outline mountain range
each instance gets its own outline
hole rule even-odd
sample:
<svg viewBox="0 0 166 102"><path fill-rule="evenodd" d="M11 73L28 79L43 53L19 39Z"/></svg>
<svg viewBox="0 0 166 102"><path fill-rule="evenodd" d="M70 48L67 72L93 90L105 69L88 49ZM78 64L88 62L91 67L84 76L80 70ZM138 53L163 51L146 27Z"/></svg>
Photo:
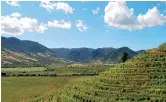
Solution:
<svg viewBox="0 0 166 102"><path fill-rule="evenodd" d="M98 63L98 61L102 62L115 63L120 61L120 57L124 52L128 53L128 59L134 56L143 51L144 50L138 51L134 51L127 47L115 48L110 47L104 48L99 48L95 49L91 48L70 48L72 49L66 48L48 48L41 44L40 44L37 42L26 40L21 40L14 37L8 37L10 38L2 37L1 38L1 60L2 58L1 65L3 67L16 67L21 66L19 67L25 66L23 67L30 66L39 66L52 63L57 63L76 62L83 62Z"/></svg>
<svg viewBox="0 0 166 102"><path fill-rule="evenodd" d="M34 66L40 66L46 64L52 63L53 62L58 61L62 62L60 61L64 60L58 57L48 48L42 45L37 42L25 40L20 40L16 38L12 37L7 38L5 37L1 37L1 66L4 67L16 67L21 66L19 67Z"/></svg>
<svg viewBox="0 0 166 102"><path fill-rule="evenodd" d="M145 50L136 51L129 49L131 48L125 47L118 48L106 47L108 48L104 47L106 48L99 48L95 49L91 48L70 48L72 49L66 48L53 48L51 49L56 55L64 58L69 60L81 62L87 62L97 60L104 61L108 61L109 59L109 62L119 62L120 60L121 55L125 52L128 53L128 59L134 56L143 51Z"/></svg>

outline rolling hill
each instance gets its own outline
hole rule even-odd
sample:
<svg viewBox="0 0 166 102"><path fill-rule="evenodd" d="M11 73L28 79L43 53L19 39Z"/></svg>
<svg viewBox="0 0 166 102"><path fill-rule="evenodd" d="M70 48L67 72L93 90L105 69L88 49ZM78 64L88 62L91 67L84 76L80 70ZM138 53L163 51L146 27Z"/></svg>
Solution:
<svg viewBox="0 0 166 102"><path fill-rule="evenodd" d="M129 59L139 53L132 50L127 47L117 48L100 48L96 49L88 48L74 48L70 49L66 48L60 48L50 49L42 45L37 42L26 40L20 40L16 38L12 37L7 38L5 37L1 37L2 42L2 46L1 51L2 59L1 63L2 67L17 67L22 66L20 67L40 66L45 64L58 63L66 63L74 61L77 62L85 62L96 63L100 62L105 63L112 63L119 62L120 60L120 56L124 53L122 52L127 52L129 56L128 60Z"/></svg>
<svg viewBox="0 0 166 102"><path fill-rule="evenodd" d="M90 61L95 58L103 56L105 53L108 53L116 49L112 48L100 48L96 49L88 48L70 48L72 49L66 48L53 48L51 49L55 54L56 52L56 55L70 60L77 61L81 61L83 62Z"/></svg>
<svg viewBox="0 0 166 102"><path fill-rule="evenodd" d="M65 58L69 60L80 62L95 62L99 60L103 62L107 61L108 62L119 62L120 60L120 56L124 53L122 52L127 52L129 54L129 58L133 57L134 56L143 51L143 50L137 52L132 50L131 49L127 47L115 48L109 47L111 48L99 48L95 49L89 48L70 48L72 49L64 48L52 48L51 50L58 56Z"/></svg>
<svg viewBox="0 0 166 102"><path fill-rule="evenodd" d="M64 89L60 95L58 96L57 100L60 100L64 102L139 102L165 102L166 100L166 43L163 43L165 44L161 44L158 48L147 50L137 55L124 63L120 64L119 64L115 67L110 69L110 70L100 73L100 75L96 77L92 80L87 81L83 83L75 85L71 87Z"/></svg>
<svg viewBox="0 0 166 102"><path fill-rule="evenodd" d="M59 62L63 61L63 59L56 56L51 50L44 46L36 42L32 41L24 40L20 40L16 38L12 37L7 38L5 37L1 37L1 66L4 67L15 67L22 66L20 67L33 66L40 66L46 64L53 63L51 62L59 61Z"/></svg>

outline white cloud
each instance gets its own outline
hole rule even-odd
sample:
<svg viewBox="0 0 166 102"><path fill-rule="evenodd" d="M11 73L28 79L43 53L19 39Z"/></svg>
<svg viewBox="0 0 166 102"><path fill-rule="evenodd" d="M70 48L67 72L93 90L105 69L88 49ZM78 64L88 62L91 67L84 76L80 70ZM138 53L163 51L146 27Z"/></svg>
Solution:
<svg viewBox="0 0 166 102"><path fill-rule="evenodd" d="M45 1L41 1L40 6L44 8L50 12L56 10L61 10L65 12L66 15L68 13L73 14L74 9L67 3L63 2L53 2Z"/></svg>
<svg viewBox="0 0 166 102"><path fill-rule="evenodd" d="M6 1L6 3L12 6L16 6L14 7L19 6L19 2L17 1Z"/></svg>
<svg viewBox="0 0 166 102"><path fill-rule="evenodd" d="M44 33L45 30L47 30L47 28L45 24L40 24L36 30L37 32Z"/></svg>
<svg viewBox="0 0 166 102"><path fill-rule="evenodd" d="M15 17L21 17L21 14L17 12L12 13L10 16Z"/></svg>
<svg viewBox="0 0 166 102"><path fill-rule="evenodd" d="M136 18L134 15L134 9L132 8L128 8L126 4L127 3L123 1L111 2L113 1L109 2L107 6L105 8L105 12L104 19L105 23L109 25L110 26L119 28L123 29L132 30L143 29L145 27L150 27L154 26L163 25L165 22L166 24L166 16L165 16L162 14L160 14L157 8L158 7L153 7L153 8L148 10L146 14L139 14Z"/></svg>
<svg viewBox="0 0 166 102"><path fill-rule="evenodd" d="M41 1L40 6L44 8L49 11L54 10L54 4L50 3L51 2L44 0L46 1L42 0L44 1Z"/></svg>
<svg viewBox="0 0 166 102"><path fill-rule="evenodd" d="M166 13L166 10L163 11Z"/></svg>
<svg viewBox="0 0 166 102"><path fill-rule="evenodd" d="M52 27L61 28L70 29L72 25L71 22L67 22L63 20L57 21L59 20L55 20L52 22L48 21L48 25L47 23L48 27Z"/></svg>
<svg viewBox="0 0 166 102"><path fill-rule="evenodd" d="M92 10L92 12L94 15L99 13L100 9L98 6L95 10Z"/></svg>
<svg viewBox="0 0 166 102"><path fill-rule="evenodd" d="M166 16L165 16L162 14L160 14L157 8L158 7L153 7L155 8L149 9L147 13L143 15L142 14L138 15L137 19L138 19L139 24L143 26L143 27L147 26L150 27L160 25L164 25L162 24L166 23Z"/></svg>
<svg viewBox="0 0 166 102"><path fill-rule="evenodd" d="M73 14L74 9L68 4L63 2L60 2L56 3L56 9L59 10L63 10L65 13L66 15L68 13Z"/></svg>
<svg viewBox="0 0 166 102"><path fill-rule="evenodd" d="M1 27L2 33L4 33L14 35L20 35L27 31L32 32L36 31L37 32L43 33L47 28L44 25L40 24L39 23L37 19L26 17L22 17L21 14L20 14L16 12L14 13L13 13L10 15L5 16L1 16Z"/></svg>
<svg viewBox="0 0 166 102"><path fill-rule="evenodd" d="M77 28L80 32L84 32L87 31L88 28L86 24L83 23L85 22L81 20L77 20L76 22L76 26Z"/></svg>

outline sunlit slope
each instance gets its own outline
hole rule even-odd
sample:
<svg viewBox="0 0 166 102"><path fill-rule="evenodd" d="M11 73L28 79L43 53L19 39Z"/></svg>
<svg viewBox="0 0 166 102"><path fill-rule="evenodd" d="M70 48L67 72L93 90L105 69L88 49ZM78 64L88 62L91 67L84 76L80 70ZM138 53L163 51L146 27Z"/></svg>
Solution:
<svg viewBox="0 0 166 102"><path fill-rule="evenodd" d="M166 43L162 44L158 48L145 51L124 63L125 64L120 64L115 67L110 69L109 71L103 72L98 76L93 79L93 80L85 82L81 84L68 88L65 89L60 96L62 101L67 102L124 102L137 101L150 102L148 101L157 102L165 102L166 100Z"/></svg>
<svg viewBox="0 0 166 102"><path fill-rule="evenodd" d="M37 42L26 40L22 40L12 37L6 38L1 36L2 45L1 50L1 67L7 68L17 67L27 67L38 66L42 66L46 64L57 63L68 63L69 61L62 58L58 57L48 48L43 45L42 45Z"/></svg>

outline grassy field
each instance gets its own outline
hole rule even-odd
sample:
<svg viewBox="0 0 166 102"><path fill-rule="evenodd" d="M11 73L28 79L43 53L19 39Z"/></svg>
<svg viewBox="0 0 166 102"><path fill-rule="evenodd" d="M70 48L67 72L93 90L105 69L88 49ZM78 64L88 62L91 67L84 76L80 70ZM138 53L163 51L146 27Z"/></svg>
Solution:
<svg viewBox="0 0 166 102"><path fill-rule="evenodd" d="M75 67L58 67L54 69L56 70L56 73L58 75L62 75L77 74L97 74L101 72L109 69L111 67L79 67L81 68Z"/></svg>
<svg viewBox="0 0 166 102"><path fill-rule="evenodd" d="M2 77L1 82L2 80L2 94L1 99L2 97L2 102L16 102L21 101L23 102L34 98L44 94L47 93L51 93L53 90L54 92L58 89L65 88L63 87L69 86L76 83L83 82L83 81L91 79L93 77L87 76L80 77L76 76L78 77Z"/></svg>
<svg viewBox="0 0 166 102"><path fill-rule="evenodd" d="M54 97L57 93L57 92L65 87L69 86L73 84L79 83L92 78L93 77L88 75L94 74L94 75L98 74L103 71L107 70L115 65L102 65L98 66L86 65L81 65L81 66L77 64L78 65L72 66L67 66L63 65L59 66L55 65L48 66L47 68L43 67L20 68L1 68L1 71L8 74L10 76L8 77L2 77L1 82L2 80L2 102L16 102L20 101L25 102L25 101L36 102L36 100L49 100L50 97ZM40 76L43 75L52 75L50 74L63 75L65 76L50 77L46 77ZM19 74L25 74L26 75L25 76L20 76L18 77ZM73 74L74 74L78 75L78 76L73 76ZM83 76L79 76L81 74L85 75ZM34 74L36 75L34 76L30 76ZM71 75L70 77L65 75ZM30 75L26 76L28 74Z"/></svg>
<svg viewBox="0 0 166 102"><path fill-rule="evenodd" d="M73 64L76 66L70 65L67 66L63 65L59 66L52 64L54 65L50 65L47 67L36 67L20 68L1 68L1 71L5 73L7 73L7 75L11 76L15 76L20 75L27 76L36 75L34 76L45 75L50 75L54 74L59 75L74 75L72 74L79 75L86 75L91 74L96 75L103 71L105 71L114 66L116 65L84 65L86 64L79 65Z"/></svg>
<svg viewBox="0 0 166 102"><path fill-rule="evenodd" d="M79 64L70 64L72 65L64 66L58 66L52 65L48 66L48 70L52 70L51 69L55 70L57 75L63 75L78 74L98 74L103 71L105 71L111 68L112 67L116 66L112 64L113 65L93 65Z"/></svg>
<svg viewBox="0 0 166 102"><path fill-rule="evenodd" d="M44 67L29 67L27 68L1 68L1 72L29 72L40 71L44 71L48 69Z"/></svg>

